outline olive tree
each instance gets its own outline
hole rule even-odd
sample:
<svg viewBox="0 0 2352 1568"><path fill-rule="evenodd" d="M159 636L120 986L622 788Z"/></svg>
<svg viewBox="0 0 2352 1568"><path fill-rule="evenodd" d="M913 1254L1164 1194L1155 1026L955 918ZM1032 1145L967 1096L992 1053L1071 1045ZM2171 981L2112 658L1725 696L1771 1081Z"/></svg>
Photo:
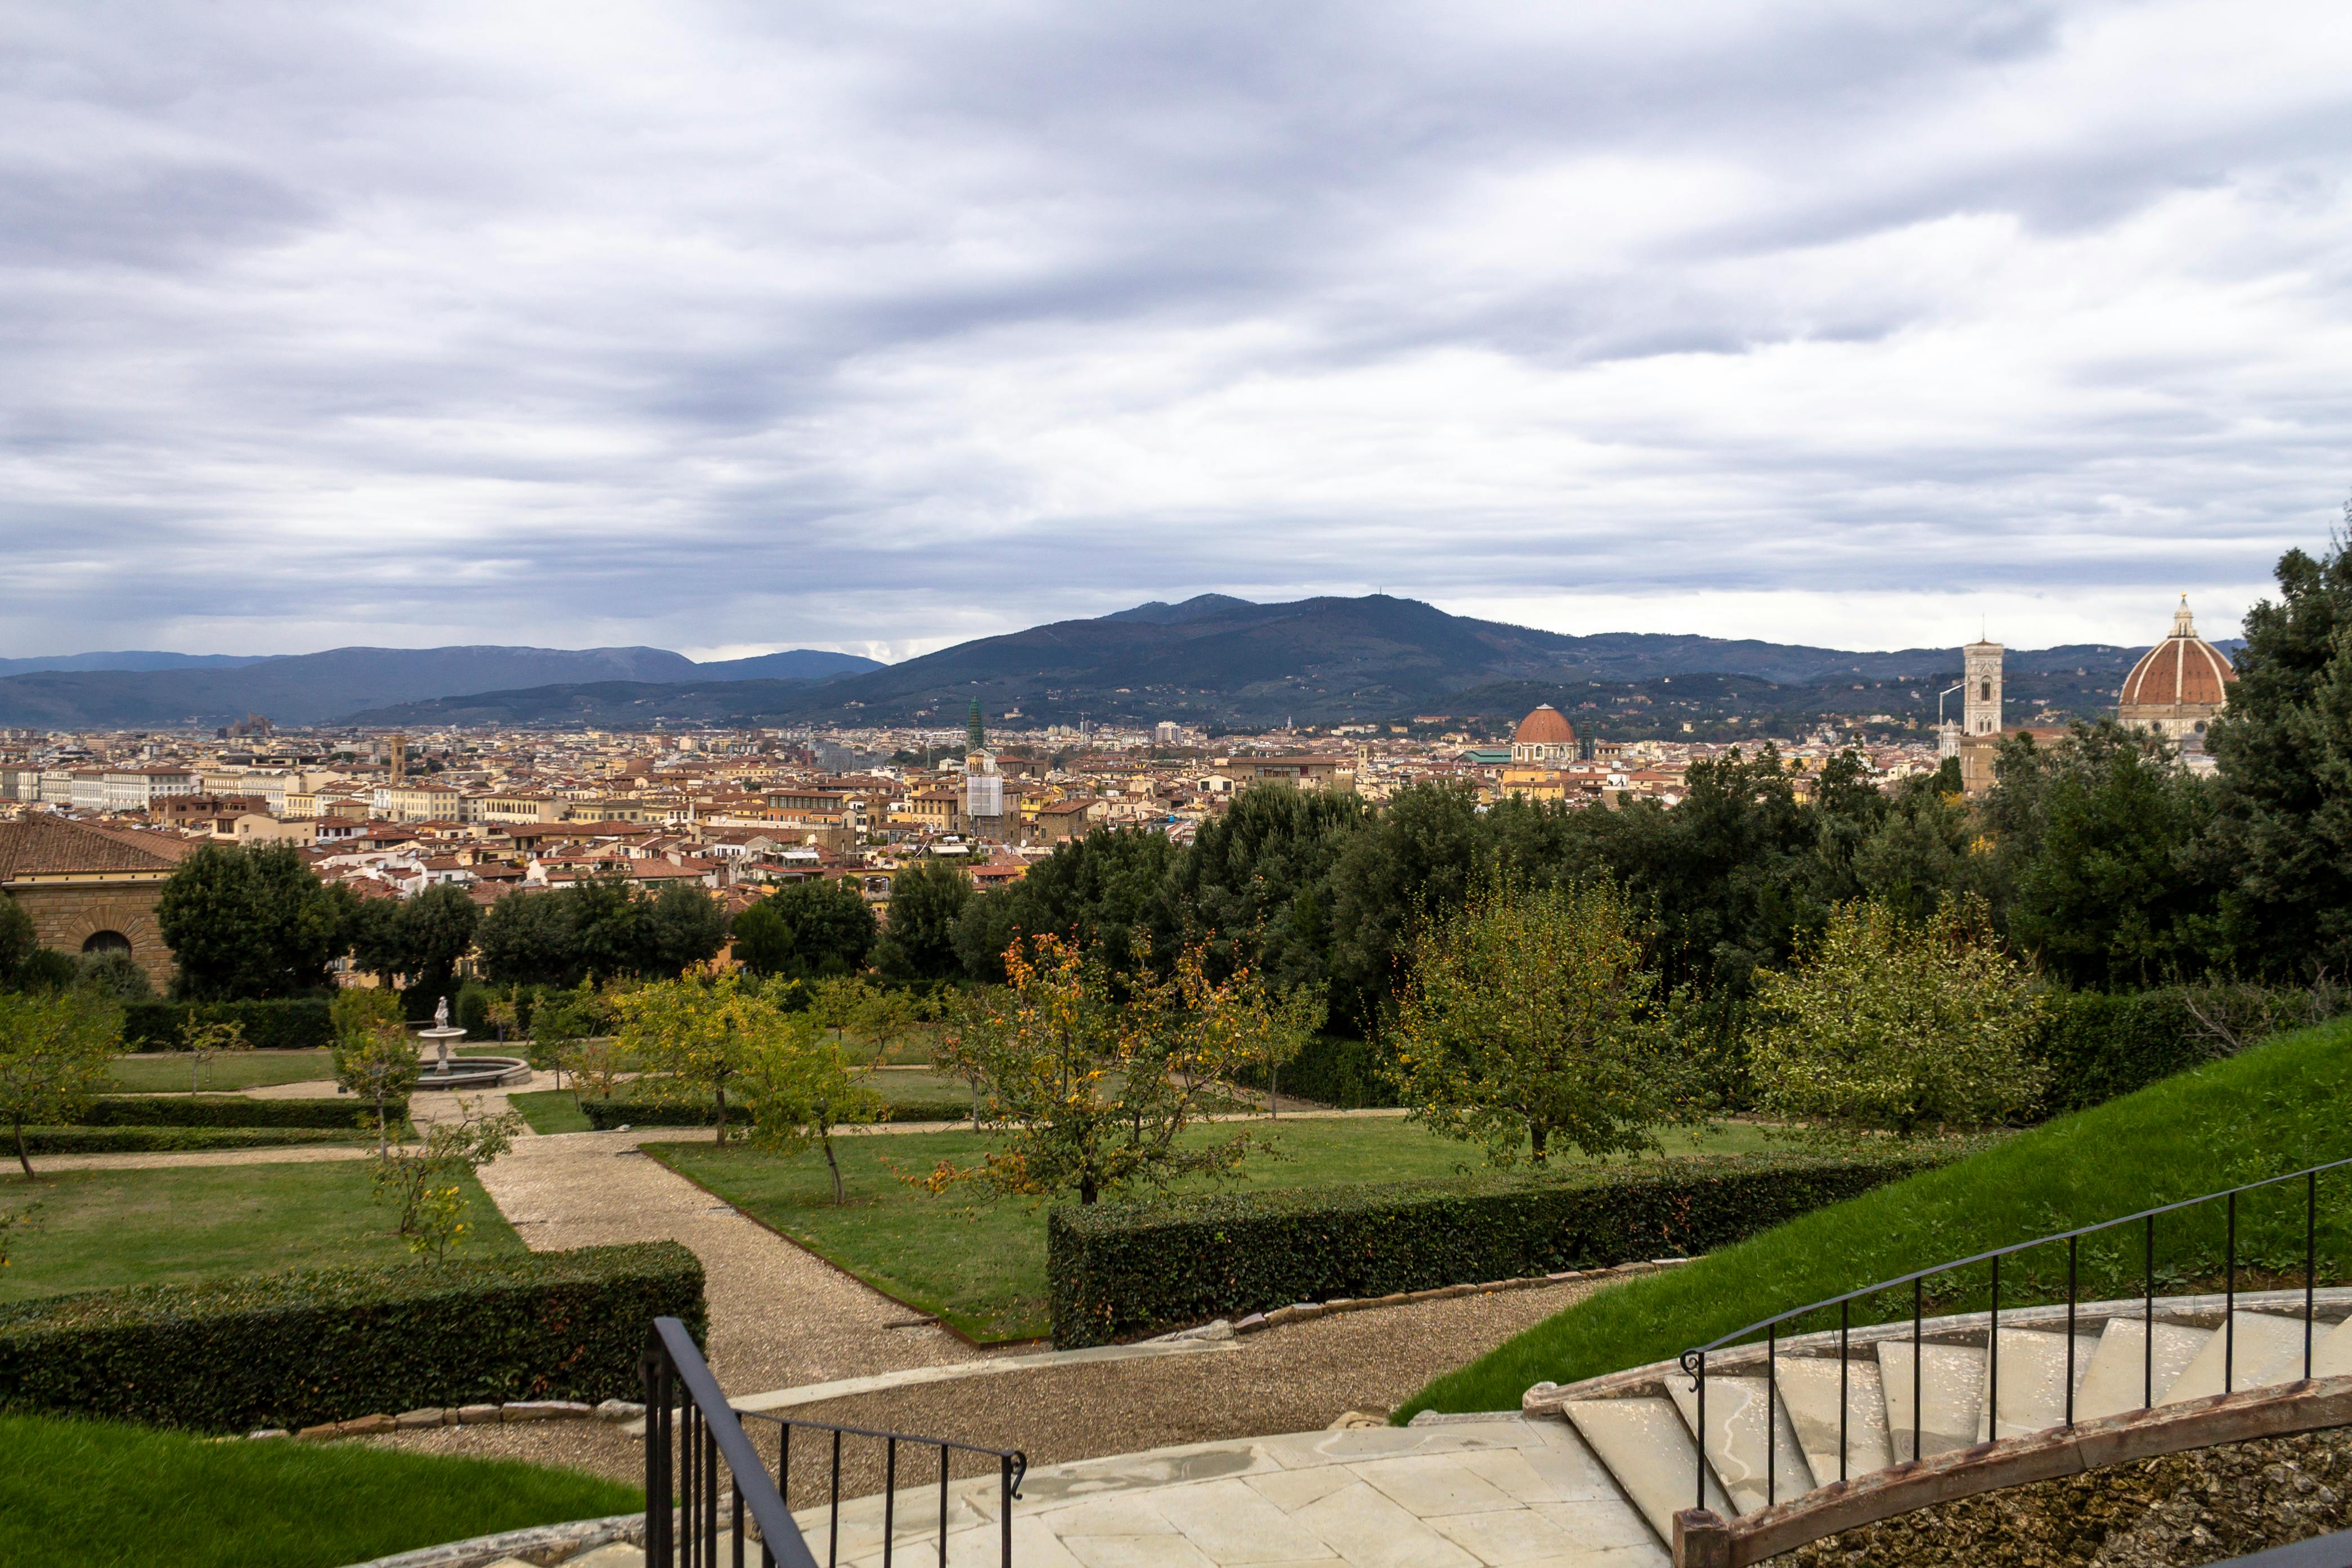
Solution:
<svg viewBox="0 0 2352 1568"><path fill-rule="evenodd" d="M1538 890L1496 877L1475 890L1458 913L1423 923L1410 945L1409 977L1384 1039L1412 1118L1442 1135L1481 1144L1491 1164L1513 1165L1523 1148L1540 1166L1559 1141L1591 1156L1656 1148L1655 1129L1672 1112L1675 1071L1664 1050L1659 976L1649 961L1643 925L1622 889L1607 879Z"/></svg>
<svg viewBox="0 0 2352 1568"><path fill-rule="evenodd" d="M111 1058L121 1046L122 1015L118 1006L82 992L0 993L0 1117L7 1120L25 1179L34 1177L23 1131L28 1125L71 1124L84 1115L91 1100L109 1086Z"/></svg>
<svg viewBox="0 0 2352 1568"><path fill-rule="evenodd" d="M1927 919L1916 922L1873 900L1840 905L1818 937L1801 946L1790 967L1757 975L1759 1023L1751 1044L1751 1062L1762 1103L1769 1111L1823 1128L1879 1131L1908 1138L1927 1128L1972 1129L1994 1124L2034 1103L2047 1073L2032 1053L2042 1026L2042 1004L2028 970L1999 946L1982 900L1947 900Z"/></svg>

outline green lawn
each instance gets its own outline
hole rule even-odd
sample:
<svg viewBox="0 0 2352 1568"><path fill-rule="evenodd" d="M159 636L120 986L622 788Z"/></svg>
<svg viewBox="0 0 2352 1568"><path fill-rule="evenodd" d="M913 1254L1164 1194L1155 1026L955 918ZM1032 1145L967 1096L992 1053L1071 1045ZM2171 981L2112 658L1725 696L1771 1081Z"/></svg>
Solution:
<svg viewBox="0 0 2352 1568"><path fill-rule="evenodd" d="M514 1462L448 1458L287 1440L211 1443L174 1432L94 1422L0 1416L0 1563L21 1568L327 1568L482 1534L642 1510L643 1491L581 1473Z"/></svg>
<svg viewBox="0 0 2352 1568"><path fill-rule="evenodd" d="M509 1092L508 1099L509 1106L520 1114L534 1132L543 1134L593 1131L592 1124L579 1109L575 1096L570 1089Z"/></svg>
<svg viewBox="0 0 2352 1568"><path fill-rule="evenodd" d="M1522 1333L1480 1360L1434 1383L1398 1413L1517 1408L1526 1387L1543 1379L1561 1383L1668 1358L1767 1316L1939 1262L2352 1155L2352 1124L2343 1113L2352 1090L2352 1020L2293 1034L2016 1136L1978 1155L1801 1218L1680 1270L1621 1284ZM2304 1255L2304 1190L2300 1182L2241 1199L2238 1239L2241 1288L2300 1284ZM2158 1222L2158 1291L2221 1287L2225 1218L2219 1204ZM2141 1288L2144 1239L2136 1226L2081 1244L2080 1299L2137 1295ZM2352 1169L2322 1178L2317 1242L2321 1282L2342 1280L2352 1268ZM2056 1245L2002 1263L2003 1304L2063 1299L2066 1249ZM1980 1309L1990 1294L1983 1266L1949 1277L1927 1299L1930 1312ZM1908 1318L1909 1289L1856 1305L1855 1322ZM1837 1326L1832 1313L1786 1332Z"/></svg>
<svg viewBox="0 0 2352 1568"><path fill-rule="evenodd" d="M410 1255L394 1230L394 1210L372 1199L368 1166L355 1161L66 1172L0 1180L0 1211L37 1204L34 1228L17 1232L0 1284L0 1302L81 1290L338 1264L397 1261ZM488 1197L468 1177L470 1230L460 1256L521 1251L521 1243Z"/></svg>
<svg viewBox="0 0 2352 1568"><path fill-rule="evenodd" d="M192 1058L184 1052L153 1052L117 1057L111 1071L116 1090L124 1092L184 1092L189 1090L192 1071L201 1073L200 1082L205 1090L232 1090L328 1079L333 1074L329 1052L323 1050L279 1051L237 1051L218 1056L204 1069L196 1069Z"/></svg>
<svg viewBox="0 0 2352 1568"><path fill-rule="evenodd" d="M852 1201L836 1208L822 1157L814 1152L789 1160L740 1147L719 1148L703 1142L648 1144L645 1151L877 1287L982 1340L1028 1339L1048 1333L1044 1211L1023 1201L932 1197L898 1181L897 1175L926 1173L942 1159L974 1165L992 1142L985 1134L942 1133L856 1134L835 1139ZM1255 1159L1243 1188L1295 1188L1447 1176L1476 1166L1478 1152L1391 1118L1338 1120L1293 1119L1255 1124L1286 1157ZM1711 1131L1704 1139L1669 1135L1669 1153L1745 1153L1764 1146L1761 1134L1737 1124ZM1198 1136L1224 1135L1231 1127L1222 1125Z"/></svg>

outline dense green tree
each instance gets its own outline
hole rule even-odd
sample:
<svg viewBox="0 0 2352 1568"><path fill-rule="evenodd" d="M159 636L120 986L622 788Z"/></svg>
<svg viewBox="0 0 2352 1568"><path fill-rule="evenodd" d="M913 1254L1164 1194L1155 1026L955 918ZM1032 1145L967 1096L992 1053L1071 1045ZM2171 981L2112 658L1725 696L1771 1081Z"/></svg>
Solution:
<svg viewBox="0 0 2352 1568"><path fill-rule="evenodd" d="M1884 816L1871 834L1855 848L1852 867L1862 893L1906 920L1924 921L1951 892L1962 886L1969 871L1970 846L1978 832L1957 778L1948 779L1941 771L1904 779L1892 794Z"/></svg>
<svg viewBox="0 0 2352 1568"><path fill-rule="evenodd" d="M641 946L635 973L650 979L670 979L715 957L727 942L728 922L723 906L698 883L675 883L646 900L640 929Z"/></svg>
<svg viewBox="0 0 2352 1568"><path fill-rule="evenodd" d="M2228 709L2213 725L2207 742L2221 768L2220 802L2226 857L2238 870L2231 910L2248 963L2283 976L2352 968L2352 547L2341 537L2321 559L2290 549L2277 564L2278 599L2259 601L2247 613Z"/></svg>
<svg viewBox="0 0 2352 1568"><path fill-rule="evenodd" d="M846 879L812 879L787 884L736 917L733 925L735 959L755 975L810 978L853 974L864 967L878 939L877 921L856 886Z"/></svg>
<svg viewBox="0 0 2352 1568"><path fill-rule="evenodd" d="M949 980L961 975L962 965L955 946L957 925L972 894L970 874L950 862L929 858L900 871L893 882L887 925L875 952L876 967L896 979Z"/></svg>
<svg viewBox="0 0 2352 1568"><path fill-rule="evenodd" d="M584 977L577 937L577 901L565 893L530 893L517 890L502 895L485 915L475 936L479 966L485 977L496 984L541 986L569 989Z"/></svg>
<svg viewBox="0 0 2352 1568"><path fill-rule="evenodd" d="M625 873L617 871L581 880L560 894L573 902L572 929L579 967L590 978L602 980L635 975L647 945L644 925L647 908Z"/></svg>
<svg viewBox="0 0 2352 1568"><path fill-rule="evenodd" d="M111 1055L121 1048L122 1013L112 1000L82 993L47 991L36 994L0 994L0 1121L9 1124L25 1180L35 1177L22 1133L26 1125L72 1124L82 1118L91 1099L107 1089Z"/></svg>
<svg viewBox="0 0 2352 1568"><path fill-rule="evenodd" d="M0 894L0 989L15 989L17 985L18 971L39 947L33 919L16 901Z"/></svg>
<svg viewBox="0 0 2352 1568"><path fill-rule="evenodd" d="M175 988L183 998L194 1000L257 999L311 993L328 985L328 965L348 950L358 904L348 889L322 884L292 845L257 846L205 845L174 869L160 889L156 921L178 961Z"/></svg>
<svg viewBox="0 0 2352 1568"><path fill-rule="evenodd" d="M152 999L155 992L146 972L128 952L116 950L86 955L76 961L72 989L122 1003Z"/></svg>
<svg viewBox="0 0 2352 1568"><path fill-rule="evenodd" d="M1016 936L1051 933L1075 939L1082 947L1100 955L1116 974L1131 973L1140 951L1178 951L1166 883L1181 852L1160 833L1119 828L1062 844L1010 887L974 894L958 923L956 946L968 976L996 983L1005 978L1003 955Z"/></svg>
<svg viewBox="0 0 2352 1568"><path fill-rule="evenodd" d="M2076 727L2072 737L2046 752L2038 789L2034 852L2019 864L2010 889L2008 933L2011 945L2073 985L2097 988L2142 988L2201 973L2220 944L2218 912L2223 883L2210 847L2214 814L2214 788L2179 767L2168 746L2153 737L2106 724Z"/></svg>
<svg viewBox="0 0 2352 1568"><path fill-rule="evenodd" d="M1422 784L1401 789L1340 852L1327 879L1331 939L1328 965L1334 1020L1367 1032L1387 1010L1402 975L1400 958L1421 921L1443 918L1464 904L1484 857L1479 813L1472 792L1456 785Z"/></svg>
<svg viewBox="0 0 2352 1568"><path fill-rule="evenodd" d="M472 948L483 912L462 888L446 883L425 890L400 904L398 921L404 951L403 967L410 990L436 999L451 993L457 966Z"/></svg>
<svg viewBox="0 0 2352 1568"><path fill-rule="evenodd" d="M1330 930L1327 878L1351 838L1363 830L1370 813L1354 794L1299 790L1284 784L1263 784L1242 789L1224 814L1203 822L1190 852L1177 857L1167 891L1189 940L1204 943L1211 972L1222 976L1243 965L1253 967L1278 990L1317 984L1327 978Z"/></svg>

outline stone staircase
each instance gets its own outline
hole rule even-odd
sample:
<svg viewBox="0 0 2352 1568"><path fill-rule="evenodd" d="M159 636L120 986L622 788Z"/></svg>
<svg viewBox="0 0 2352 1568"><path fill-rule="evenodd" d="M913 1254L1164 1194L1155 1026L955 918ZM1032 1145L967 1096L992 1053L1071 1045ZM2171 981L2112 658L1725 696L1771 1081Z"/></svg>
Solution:
<svg viewBox="0 0 2352 1568"><path fill-rule="evenodd" d="M1674 1515L1699 1504L1698 1448L1706 1451L1706 1507L1727 1520L1752 1514L1840 1481L1840 1335L1834 1332L1780 1341L1768 1376L1765 1344L1735 1346L1708 1356L1704 1434L1693 1379L1676 1364L1661 1364L1565 1387L1538 1384L1525 1398L1528 1415L1558 1415L1571 1425L1664 1544L1674 1539ZM1852 1330L1843 1367L1844 1478L1853 1480L1908 1460L2044 1432L2067 1422L2069 1362L2066 1310L2063 1307L2002 1312L1998 1323L1998 1405L1993 1398L1994 1327L1985 1313L1923 1322L1916 1358L1911 1322ZM2294 1383L2305 1376L2304 1291L2158 1299L2150 1316L2140 1300L2078 1305L2074 1317L2072 1416L2076 1424L2224 1393L2239 1391ZM2352 1374L2352 1290L2316 1291L2312 1314L2310 1375L2315 1379Z"/></svg>

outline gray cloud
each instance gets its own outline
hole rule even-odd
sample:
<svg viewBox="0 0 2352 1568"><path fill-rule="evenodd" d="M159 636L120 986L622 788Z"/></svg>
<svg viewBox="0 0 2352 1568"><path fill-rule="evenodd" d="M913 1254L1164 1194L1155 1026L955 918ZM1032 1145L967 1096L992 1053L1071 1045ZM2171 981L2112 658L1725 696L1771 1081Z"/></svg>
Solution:
<svg viewBox="0 0 2352 1568"><path fill-rule="evenodd" d="M1388 590L1577 631L1622 626L1888 643L1993 613L2019 643L2152 634L2179 589L2232 618L2285 545L2322 538L2347 475L2352 44L2315 4L1738 5L1652 15L1499 6L1148 7L1037 1L989 6L598 9L21 6L0 23L0 593L10 654L130 644L226 651L467 640L911 648L1158 596Z"/></svg>

